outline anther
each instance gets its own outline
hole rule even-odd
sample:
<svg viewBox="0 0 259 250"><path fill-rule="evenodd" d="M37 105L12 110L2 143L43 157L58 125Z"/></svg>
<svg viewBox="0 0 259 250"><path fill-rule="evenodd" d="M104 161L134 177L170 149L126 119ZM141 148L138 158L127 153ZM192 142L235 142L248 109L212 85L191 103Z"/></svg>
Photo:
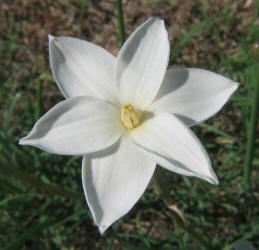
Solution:
<svg viewBox="0 0 259 250"><path fill-rule="evenodd" d="M134 108L131 104L126 104L122 106L121 117L122 122L125 128L130 129L132 129L138 126L140 122L141 118L139 114Z"/></svg>

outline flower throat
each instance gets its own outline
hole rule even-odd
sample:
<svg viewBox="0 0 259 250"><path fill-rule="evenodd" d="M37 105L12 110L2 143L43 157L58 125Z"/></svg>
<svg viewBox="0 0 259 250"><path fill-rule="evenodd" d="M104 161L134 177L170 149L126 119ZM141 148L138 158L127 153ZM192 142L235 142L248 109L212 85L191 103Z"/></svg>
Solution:
<svg viewBox="0 0 259 250"><path fill-rule="evenodd" d="M122 106L121 115L121 120L123 124L126 129L131 129L135 128L139 125L141 121L141 117L140 115L131 104L126 104Z"/></svg>

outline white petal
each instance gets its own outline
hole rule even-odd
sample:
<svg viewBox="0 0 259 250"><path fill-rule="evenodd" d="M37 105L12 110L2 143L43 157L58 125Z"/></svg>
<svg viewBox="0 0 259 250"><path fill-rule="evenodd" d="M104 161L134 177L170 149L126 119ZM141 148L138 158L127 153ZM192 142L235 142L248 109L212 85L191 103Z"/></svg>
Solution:
<svg viewBox="0 0 259 250"><path fill-rule="evenodd" d="M82 178L83 186L86 198L94 218L95 223L97 224L101 233L103 233L107 228L131 209L141 196L145 190L154 172L156 163L144 154L140 152L136 146L130 141L123 138L120 144L118 143L110 148L91 156L84 156L82 170Z"/></svg>
<svg viewBox="0 0 259 250"><path fill-rule="evenodd" d="M144 109L153 101L162 82L167 68L170 50L168 35L164 25L164 21L157 18L149 18L146 22L139 27L127 40L119 53L116 65L116 81L120 88L121 104L130 103L138 109Z"/></svg>
<svg viewBox="0 0 259 250"><path fill-rule="evenodd" d="M131 136L133 141L139 146L149 152L151 157L160 165L174 172L188 176L194 176L205 180L213 184L218 184L217 178L211 166L210 160L204 148L198 139L188 127L172 114L168 113L158 113L151 117L140 126L131 132Z"/></svg>
<svg viewBox="0 0 259 250"><path fill-rule="evenodd" d="M54 78L63 94L66 98L76 96L93 96L110 101L115 102L117 93L114 78L115 57L102 48L94 44L80 39L69 37L54 37L49 35L49 46L50 64Z"/></svg>
<svg viewBox="0 0 259 250"><path fill-rule="evenodd" d="M73 97L61 102L55 106L42 117L39 120L34 126L31 132L25 137L21 139L19 143L23 145L31 145L52 153L67 155L79 155L98 151L110 146L118 140L122 133L122 129L119 112L110 104L94 97Z"/></svg>
<svg viewBox="0 0 259 250"><path fill-rule="evenodd" d="M252 243L244 239L242 239L240 240L236 243L234 247L236 248L233 250L256 250L256 249Z"/></svg>
<svg viewBox="0 0 259 250"><path fill-rule="evenodd" d="M193 68L188 69L168 70L164 80L154 102L149 109L152 111L168 111L179 116L188 126L192 126L209 118L219 111L238 87L238 83L220 75L206 70Z"/></svg>

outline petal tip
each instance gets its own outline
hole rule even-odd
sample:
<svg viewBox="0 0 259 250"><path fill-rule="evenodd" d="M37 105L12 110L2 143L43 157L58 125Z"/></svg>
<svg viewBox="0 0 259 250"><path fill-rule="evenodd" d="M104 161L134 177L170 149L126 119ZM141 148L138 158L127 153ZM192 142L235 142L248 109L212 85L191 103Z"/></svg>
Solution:
<svg viewBox="0 0 259 250"><path fill-rule="evenodd" d="M218 178L216 174L212 168L211 164L210 167L210 174L211 175L207 176L207 181L213 185L218 185L219 183L219 182Z"/></svg>
<svg viewBox="0 0 259 250"><path fill-rule="evenodd" d="M159 17L152 16L148 18L146 22L147 23L152 24L152 25L156 23L157 24L159 25L160 23L163 27L165 22L164 21L164 20Z"/></svg>
<svg viewBox="0 0 259 250"><path fill-rule="evenodd" d="M99 226L98 224L99 231L101 235L103 235L107 229L109 227L105 225L101 225Z"/></svg>
<svg viewBox="0 0 259 250"><path fill-rule="evenodd" d="M105 231L104 229L100 228L99 227L99 231L101 235L103 235Z"/></svg>
<svg viewBox="0 0 259 250"><path fill-rule="evenodd" d="M219 181L216 175L214 173L213 176L208 178L208 180L207 178L208 182L212 184L213 185L218 185L219 183Z"/></svg>
<svg viewBox="0 0 259 250"><path fill-rule="evenodd" d="M239 88L241 84L242 83L236 82L235 83L236 88L235 89Z"/></svg>
<svg viewBox="0 0 259 250"><path fill-rule="evenodd" d="M22 138L18 141L18 144L24 146L25 145L29 145L33 146L33 144L30 139L28 135Z"/></svg>
<svg viewBox="0 0 259 250"><path fill-rule="evenodd" d="M26 140L24 136L23 138L21 138L18 142L19 145L26 145L25 140Z"/></svg>
<svg viewBox="0 0 259 250"><path fill-rule="evenodd" d="M219 185L219 181L217 177L216 179L214 179L213 185Z"/></svg>
<svg viewBox="0 0 259 250"><path fill-rule="evenodd" d="M55 37L50 34L48 34L48 37L49 43L53 41Z"/></svg>

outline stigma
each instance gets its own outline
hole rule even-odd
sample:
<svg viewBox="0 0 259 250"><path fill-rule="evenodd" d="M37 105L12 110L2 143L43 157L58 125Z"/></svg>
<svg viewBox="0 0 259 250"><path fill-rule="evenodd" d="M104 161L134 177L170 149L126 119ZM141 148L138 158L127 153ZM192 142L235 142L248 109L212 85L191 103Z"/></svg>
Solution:
<svg viewBox="0 0 259 250"><path fill-rule="evenodd" d="M134 108L131 104L126 104L122 106L121 115L121 120L123 124L126 129L131 129L135 128L139 125L141 120L141 116L139 114Z"/></svg>

